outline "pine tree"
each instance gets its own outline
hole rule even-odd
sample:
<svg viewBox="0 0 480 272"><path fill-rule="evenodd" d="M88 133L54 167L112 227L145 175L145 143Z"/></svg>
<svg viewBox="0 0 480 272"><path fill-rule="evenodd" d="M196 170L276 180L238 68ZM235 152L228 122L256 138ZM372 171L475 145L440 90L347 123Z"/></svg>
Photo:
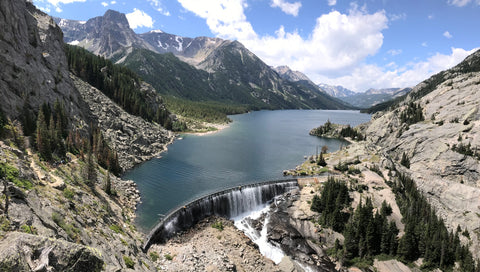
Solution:
<svg viewBox="0 0 480 272"><path fill-rule="evenodd" d="M400 164L406 167L406 168L410 168L410 161L408 157L405 152L404 152L402 156L402 158Z"/></svg>
<svg viewBox="0 0 480 272"><path fill-rule="evenodd" d="M90 148L87 157L87 178L86 182L88 185L93 187L97 178L96 168L95 165L93 156L92 151Z"/></svg>
<svg viewBox="0 0 480 272"><path fill-rule="evenodd" d="M113 194L112 193L111 188L111 186L110 171L107 171L106 177L105 192L109 195Z"/></svg>
<svg viewBox="0 0 480 272"><path fill-rule="evenodd" d="M327 165L327 164L323 156L323 153L320 153L317 159L317 165L324 167Z"/></svg>
<svg viewBox="0 0 480 272"><path fill-rule="evenodd" d="M43 110L39 110L37 120L36 142L38 151L39 151L41 158L46 161L50 161L52 159L51 146L51 141L45 117Z"/></svg>

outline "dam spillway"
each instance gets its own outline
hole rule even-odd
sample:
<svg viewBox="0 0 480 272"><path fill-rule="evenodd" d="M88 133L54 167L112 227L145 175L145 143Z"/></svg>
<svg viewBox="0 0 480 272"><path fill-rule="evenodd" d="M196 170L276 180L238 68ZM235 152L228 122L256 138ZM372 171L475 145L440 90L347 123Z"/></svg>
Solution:
<svg viewBox="0 0 480 272"><path fill-rule="evenodd" d="M143 250L147 251L152 244L165 242L176 234L193 226L201 220L209 216L215 215L228 218L232 218L245 213L252 211L270 201L275 197L298 187L298 183L297 179L289 179L285 180L270 181L246 185L238 186L201 197L175 209L164 217L151 231L148 235L143 246Z"/></svg>

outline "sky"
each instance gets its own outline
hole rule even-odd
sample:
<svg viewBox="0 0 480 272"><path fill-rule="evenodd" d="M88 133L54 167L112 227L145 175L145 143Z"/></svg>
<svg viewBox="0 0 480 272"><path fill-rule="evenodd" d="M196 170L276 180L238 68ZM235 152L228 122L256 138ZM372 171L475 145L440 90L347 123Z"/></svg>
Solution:
<svg viewBox="0 0 480 272"><path fill-rule="evenodd" d="M117 0L32 0L35 5L50 15L67 19L84 20L103 15L109 8L126 14L131 28L138 33L159 29L165 32L186 37L207 36L239 41L270 66L288 65L292 70L303 72L314 82L341 86L359 92L374 88L412 87L436 73L452 67L480 48L480 0L365 0L361 1L339 0L139 0L133 1Z"/></svg>

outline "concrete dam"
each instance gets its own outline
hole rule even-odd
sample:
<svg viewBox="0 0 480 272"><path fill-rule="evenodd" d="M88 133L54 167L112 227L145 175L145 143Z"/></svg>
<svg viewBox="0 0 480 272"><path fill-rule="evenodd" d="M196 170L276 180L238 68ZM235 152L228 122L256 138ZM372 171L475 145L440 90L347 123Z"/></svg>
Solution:
<svg viewBox="0 0 480 272"><path fill-rule="evenodd" d="M252 211L270 201L275 197L298 187L298 183L297 179L269 181L247 185L238 186L211 194L198 198L187 204L179 207L168 214L154 227L148 235L143 246L143 250L147 251L152 244L165 242L177 233L190 228L203 219L209 216L215 215L227 218L231 218Z"/></svg>

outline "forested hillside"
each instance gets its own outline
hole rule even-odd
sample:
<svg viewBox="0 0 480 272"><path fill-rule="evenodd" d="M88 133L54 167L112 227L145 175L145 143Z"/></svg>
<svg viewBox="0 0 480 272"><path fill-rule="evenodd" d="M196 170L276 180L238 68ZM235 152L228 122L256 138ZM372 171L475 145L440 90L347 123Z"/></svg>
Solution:
<svg viewBox="0 0 480 272"><path fill-rule="evenodd" d="M67 57L70 70L76 75L97 88L131 114L139 116L147 120L156 122L168 129L172 129L172 122L170 114L163 104L162 98L157 95L141 91L141 79L133 72L127 68L119 65L115 65L109 60L95 55L80 47L68 45L65 45L65 50Z"/></svg>

